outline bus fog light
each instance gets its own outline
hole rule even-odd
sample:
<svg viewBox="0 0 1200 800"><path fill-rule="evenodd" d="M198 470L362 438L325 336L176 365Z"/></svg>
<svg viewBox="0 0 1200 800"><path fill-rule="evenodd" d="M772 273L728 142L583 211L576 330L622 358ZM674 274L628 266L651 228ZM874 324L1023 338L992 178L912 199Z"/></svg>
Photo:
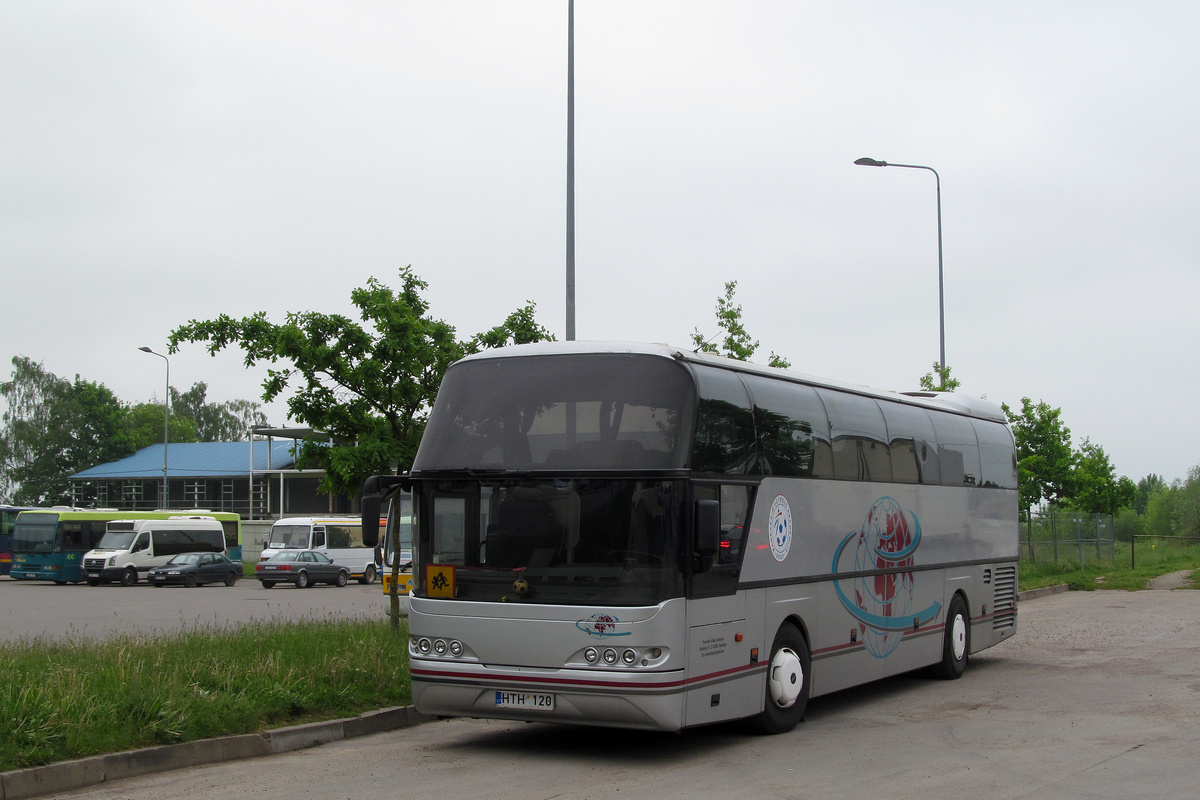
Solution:
<svg viewBox="0 0 1200 800"><path fill-rule="evenodd" d="M432 644L430 640L426 638L421 638L417 644L417 648L421 654L428 654L432 648Z"/></svg>
<svg viewBox="0 0 1200 800"><path fill-rule="evenodd" d="M584 658L587 663L594 664L599 660L600 655L598 650L592 646L584 650Z"/></svg>
<svg viewBox="0 0 1200 800"><path fill-rule="evenodd" d="M433 644L433 649L434 653L440 656L445 655L448 649L447 644L444 640L438 639Z"/></svg>
<svg viewBox="0 0 1200 800"><path fill-rule="evenodd" d="M623 662L627 665L633 665L637 658L637 653L632 649L625 649L621 656Z"/></svg>
<svg viewBox="0 0 1200 800"><path fill-rule="evenodd" d="M611 665L616 663L618 656L617 652L613 649L610 648L605 650L603 654L603 659L605 663Z"/></svg>
<svg viewBox="0 0 1200 800"><path fill-rule="evenodd" d="M656 647L649 650L648 654L651 659L657 659L661 657L663 652L661 648Z"/></svg>
<svg viewBox="0 0 1200 800"><path fill-rule="evenodd" d="M455 640L450 642L449 647L449 651L452 656L458 657L463 654L463 646L461 642Z"/></svg>

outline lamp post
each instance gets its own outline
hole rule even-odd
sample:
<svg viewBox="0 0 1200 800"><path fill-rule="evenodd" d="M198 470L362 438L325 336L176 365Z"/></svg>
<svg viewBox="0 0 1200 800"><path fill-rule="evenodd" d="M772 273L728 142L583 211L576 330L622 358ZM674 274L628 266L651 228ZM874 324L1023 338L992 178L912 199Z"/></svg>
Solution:
<svg viewBox="0 0 1200 800"><path fill-rule="evenodd" d="M567 157L566 240L566 341L574 341L576 337L575 324L575 237L574 152L574 0L568 0L568 61L567 84Z"/></svg>
<svg viewBox="0 0 1200 800"><path fill-rule="evenodd" d="M166 389L164 397L164 445L163 468L163 489L162 494L163 508L169 508L168 479L168 452L169 430L169 359L165 355L154 352L151 348L143 346L138 350L163 358L166 365Z"/></svg>
<svg viewBox="0 0 1200 800"><path fill-rule="evenodd" d="M945 382L946 357L945 352L944 294L943 269L942 232L940 190L940 177L934 168L926 166L891 163L864 157L856 160L853 164L865 166L884 167L888 166L928 170L934 174L937 194L938 271L939 293L940 362L940 381Z"/></svg>

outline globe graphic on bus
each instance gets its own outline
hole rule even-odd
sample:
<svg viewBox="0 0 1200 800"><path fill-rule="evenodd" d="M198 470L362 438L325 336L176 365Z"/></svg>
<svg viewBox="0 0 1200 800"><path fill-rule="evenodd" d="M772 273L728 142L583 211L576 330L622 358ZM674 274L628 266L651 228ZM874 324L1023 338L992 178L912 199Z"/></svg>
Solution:
<svg viewBox="0 0 1200 800"><path fill-rule="evenodd" d="M885 497L877 500L868 512L858 536L854 558L855 573L877 573L853 579L854 603L858 610L859 629L865 649L877 658L883 658L894 652L901 642L905 632L912 627L914 592L913 572L897 572L893 570L914 565L913 553L919 541L919 525L913 515L892 498Z"/></svg>

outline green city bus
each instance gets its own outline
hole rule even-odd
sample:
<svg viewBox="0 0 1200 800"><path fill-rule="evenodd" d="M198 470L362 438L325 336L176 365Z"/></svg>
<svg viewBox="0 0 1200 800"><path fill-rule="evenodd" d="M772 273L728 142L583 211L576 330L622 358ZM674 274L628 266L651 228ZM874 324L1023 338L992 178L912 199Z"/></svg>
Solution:
<svg viewBox="0 0 1200 800"><path fill-rule="evenodd" d="M66 507L50 508L19 513L13 529L11 578L19 580L51 580L58 584L86 582L83 566L83 555L96 547L104 535L108 521L119 520L166 519L178 516L210 516L221 522L224 529L227 548L240 547L241 535L241 518L236 513L191 509L144 511L124 511L113 509L85 509Z"/></svg>

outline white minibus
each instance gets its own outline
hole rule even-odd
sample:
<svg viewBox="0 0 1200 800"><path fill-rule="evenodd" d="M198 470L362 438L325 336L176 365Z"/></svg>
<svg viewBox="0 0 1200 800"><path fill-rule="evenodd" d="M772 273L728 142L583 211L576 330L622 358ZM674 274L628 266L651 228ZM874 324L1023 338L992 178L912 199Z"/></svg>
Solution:
<svg viewBox="0 0 1200 800"><path fill-rule="evenodd" d="M85 554L83 564L87 583L93 586L114 581L126 586L135 584L139 577L155 567L163 566L176 554L190 552L226 552L225 532L221 522L212 516L173 516L166 519L113 520L107 523L105 533L96 547Z"/></svg>

